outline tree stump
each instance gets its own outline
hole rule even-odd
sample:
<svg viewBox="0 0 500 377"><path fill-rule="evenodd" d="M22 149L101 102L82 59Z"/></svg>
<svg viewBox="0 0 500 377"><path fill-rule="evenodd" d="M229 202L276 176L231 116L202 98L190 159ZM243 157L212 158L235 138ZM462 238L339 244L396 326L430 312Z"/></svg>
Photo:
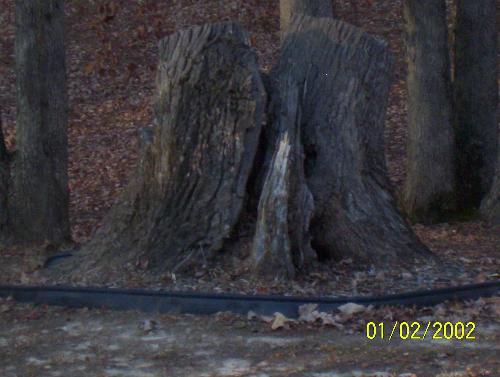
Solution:
<svg viewBox="0 0 500 377"><path fill-rule="evenodd" d="M279 82L280 96L277 119L283 121L276 128L288 133L288 137L281 137L277 154L267 181L274 182L274 200L269 200L270 190L264 188L259 210L256 242L266 239L258 231L267 228L267 249L254 241L254 261L262 261L262 270L277 271L276 263L269 263L272 257L262 258L262 249L276 256L289 246L282 234L293 229L299 234L308 234L302 240L302 255L310 255L307 251L310 233L313 247L319 258L349 258L380 267L395 265L413 265L415 260L431 254L417 238L396 207L389 181L385 161L383 135L386 105L390 83L390 74L393 64L386 43L368 35L361 30L340 21L324 18L316 19L301 15L294 18L285 38L279 64L272 74L272 79ZM302 193L311 191L314 203L301 208L302 214L315 209L309 226L309 215L297 224L285 226L286 217L282 210L286 207L285 194L287 177L283 170L292 166L281 151L286 142L298 157L304 149L305 157L298 160L306 180L301 180L296 168L290 176L298 177ZM292 197L292 203L303 203L307 195ZM288 258L283 261L282 272L290 270ZM266 218L275 222L271 227ZM294 267L302 267L299 262ZM290 135L297 135L289 140ZM303 227L309 228L306 233Z"/></svg>
<svg viewBox="0 0 500 377"><path fill-rule="evenodd" d="M256 56L249 47L246 34L237 24L231 23L201 26L176 33L161 42L155 129L142 131L142 151L138 169L124 193L112 209L101 228L74 265L87 270L108 268L110 264L140 261L140 266L148 266L159 271L179 271L224 248L227 254L236 252L230 246L250 206L255 217L249 223L254 233L246 245L250 251L247 261L255 274L268 277L289 278L315 264L318 259L348 258L383 268L413 266L417 259L431 255L416 237L395 206L385 164L383 139L384 119L392 66L392 59L385 43L341 21L297 16L292 22L287 34L278 66L263 81L258 71Z"/></svg>
<svg viewBox="0 0 500 377"><path fill-rule="evenodd" d="M144 259L153 268L174 271L188 267L190 262L221 248L238 220L244 203L247 181L253 165L265 109L266 96L258 69L256 54L250 50L248 34L235 22L197 27L174 34L160 42L160 59L157 78L156 122L153 137L143 148L138 169L131 182L86 250L91 253L90 264L102 263L102 257L112 261L115 257L121 261Z"/></svg>

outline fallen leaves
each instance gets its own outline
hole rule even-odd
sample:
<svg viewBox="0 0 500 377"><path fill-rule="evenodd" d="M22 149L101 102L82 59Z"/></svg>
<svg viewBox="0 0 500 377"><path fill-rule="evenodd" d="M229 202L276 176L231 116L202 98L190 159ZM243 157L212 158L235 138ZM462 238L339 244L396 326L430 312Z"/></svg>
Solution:
<svg viewBox="0 0 500 377"><path fill-rule="evenodd" d="M339 307L339 309L343 314L347 316L351 316L355 314L364 312L366 309L366 307L362 305L354 303L347 303Z"/></svg>
<svg viewBox="0 0 500 377"><path fill-rule="evenodd" d="M145 333L149 333L156 329L157 325L156 321L149 319L145 319L139 326L139 328Z"/></svg>
<svg viewBox="0 0 500 377"><path fill-rule="evenodd" d="M282 328L286 328L287 326L287 324L290 320L287 318L282 314L277 312L277 313L274 314L274 317L272 321L271 328L272 330L276 330Z"/></svg>

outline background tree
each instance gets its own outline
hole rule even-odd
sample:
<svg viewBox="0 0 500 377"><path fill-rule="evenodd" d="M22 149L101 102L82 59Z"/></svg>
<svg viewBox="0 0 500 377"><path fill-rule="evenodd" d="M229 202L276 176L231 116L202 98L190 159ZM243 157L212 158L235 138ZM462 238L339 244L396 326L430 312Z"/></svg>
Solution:
<svg viewBox="0 0 500 377"><path fill-rule="evenodd" d="M68 185L67 168L68 164L66 75L64 33L64 19L63 0L15 0L16 23L15 50L17 102L16 150L11 157L9 164L2 139L0 146L2 169L10 169L10 177L8 185L8 227L1 228L4 237L10 236L19 242L44 242L60 244L70 239L68 215Z"/></svg>
<svg viewBox="0 0 500 377"><path fill-rule="evenodd" d="M7 208L8 186L9 178L10 174L9 157L5 144L2 126L2 115L0 110L0 242L2 241L2 237L5 237L7 222Z"/></svg>
<svg viewBox="0 0 500 377"><path fill-rule="evenodd" d="M484 216L492 225L496 226L500 226L500 149L499 149L497 166L494 181L488 195L483 200L481 209Z"/></svg>
<svg viewBox="0 0 500 377"><path fill-rule="evenodd" d="M404 0L405 31L408 69L407 85L408 91L408 123L407 175L403 195L404 208L413 220L423 222L434 222L439 221L455 208L455 184L454 143L451 112L452 100L445 0Z"/></svg>
<svg viewBox="0 0 500 377"><path fill-rule="evenodd" d="M455 121L455 128L457 144L457 183L460 205L464 209L478 207L482 199L490 188L494 177L497 157L498 131L498 114L497 47L496 6L497 0L456 0L456 6L454 71Z"/></svg>
<svg viewBox="0 0 500 377"><path fill-rule="evenodd" d="M288 26L293 16L300 14L307 15L313 17L333 17L333 4L332 0L280 0L280 29L282 34Z"/></svg>

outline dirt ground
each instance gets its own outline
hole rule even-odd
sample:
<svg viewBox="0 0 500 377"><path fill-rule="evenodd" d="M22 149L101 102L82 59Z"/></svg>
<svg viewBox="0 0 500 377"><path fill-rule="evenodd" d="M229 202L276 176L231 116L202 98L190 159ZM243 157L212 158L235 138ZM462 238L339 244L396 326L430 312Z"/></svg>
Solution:
<svg viewBox="0 0 500 377"><path fill-rule="evenodd" d="M0 377L43 377L72 376L168 377L251 376L258 377L275 376L346 377L357 376L390 377L432 376L447 377L500 376L499 342L500 327L497 322L477 321L476 340L368 340L363 331L342 330L308 325L295 325L290 328L273 331L267 323L222 313L214 316L183 316L155 315L133 312L113 312L104 310L70 309L14 304L0 301Z"/></svg>

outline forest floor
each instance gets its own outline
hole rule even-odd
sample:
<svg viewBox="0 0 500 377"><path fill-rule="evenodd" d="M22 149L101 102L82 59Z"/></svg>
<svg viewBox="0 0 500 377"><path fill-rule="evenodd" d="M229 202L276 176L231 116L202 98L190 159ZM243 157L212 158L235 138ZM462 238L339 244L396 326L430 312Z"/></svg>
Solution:
<svg viewBox="0 0 500 377"><path fill-rule="evenodd" d="M301 324L273 331L269 323L231 316L192 317L188 316L151 316L139 313L35 307L0 301L0 376L256 376L386 376L402 374L421 376L462 377L499 375L499 301L482 301L464 304L455 311L447 307L428 309L436 320L476 320L480 338L475 341L368 341L359 322L342 330ZM67 3L68 25L68 59L70 114L69 128L71 217L73 239L80 244L86 243L133 173L137 160L137 129L152 123L158 39L190 25L226 20L238 20L249 30L263 70L269 70L279 53L279 1L259 0L197 0L167 1L145 0L72 0ZM208 274L203 271L179 284L175 276L169 275L158 285L173 289L199 289L217 291L243 291L248 293L341 294L373 294L485 281L498 279L500 270L500 233L473 216L465 221L426 226L414 225L415 232L439 257L460 266L460 272L436 277L432 282L407 273L399 276L383 273L359 272L352 276L349 264L329 266L315 275L301 278L287 286L238 281L238 272L215 270ZM396 58L396 63L386 122L386 152L389 172L397 195L405 179L406 109L405 69L401 13L402 1L338 0L336 12L339 17L387 40ZM0 111L9 149L15 148L15 84L13 53L14 18L12 0L0 0ZM45 254L33 258L33 254L6 249L0 253L0 283L36 284L44 281L40 274ZM394 308L394 312L372 314L386 321L427 319L428 313L401 313ZM143 281L128 280L128 286L143 286ZM143 323L153 320L157 325L145 330ZM372 316L366 315L360 320L364 325ZM82 278L77 284L93 284ZM443 315L442 310L451 311L450 317Z"/></svg>
<svg viewBox="0 0 500 377"><path fill-rule="evenodd" d="M134 312L113 312L106 310L70 309L51 307L37 307L0 300L0 375L4 377L112 376L127 377L181 377L238 376L269 377L273 376L304 377L483 377L500 375L499 345L500 323L489 317L484 313L474 319L476 327L474 340L452 340L427 338L423 340L392 338L369 340L365 334L366 322L383 320L366 314L346 322L344 329L308 324L291 323L273 330L272 325L261 320L223 313L213 316L152 315ZM479 312L477 304L456 308L462 321L466 313ZM441 319L457 320L449 309L448 314L440 313ZM385 311L385 316L395 315L401 318L406 313ZM413 317L427 322L433 316Z"/></svg>

